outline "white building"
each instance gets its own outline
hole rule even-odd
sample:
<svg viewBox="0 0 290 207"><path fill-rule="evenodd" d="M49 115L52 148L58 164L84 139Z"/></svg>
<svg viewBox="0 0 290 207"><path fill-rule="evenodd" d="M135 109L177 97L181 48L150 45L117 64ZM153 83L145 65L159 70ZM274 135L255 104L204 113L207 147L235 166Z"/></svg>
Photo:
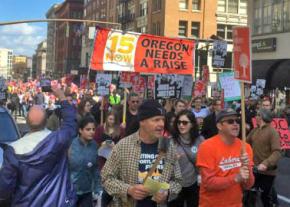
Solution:
<svg viewBox="0 0 290 207"><path fill-rule="evenodd" d="M4 48L0 48L0 76L2 76L7 79L11 77L12 68L13 54L13 50Z"/></svg>
<svg viewBox="0 0 290 207"><path fill-rule="evenodd" d="M249 25L252 29L252 36L253 80L260 79L266 79L266 89L290 87L290 54L289 50L290 34L290 0L256 0L250 2L248 13L249 17Z"/></svg>

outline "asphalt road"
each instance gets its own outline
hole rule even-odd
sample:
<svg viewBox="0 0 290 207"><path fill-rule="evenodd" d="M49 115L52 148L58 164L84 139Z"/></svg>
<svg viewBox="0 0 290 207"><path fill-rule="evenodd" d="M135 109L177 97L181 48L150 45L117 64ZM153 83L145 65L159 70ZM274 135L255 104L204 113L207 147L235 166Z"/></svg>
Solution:
<svg viewBox="0 0 290 207"><path fill-rule="evenodd" d="M276 190L278 194L279 204L280 202L280 207L290 207L290 158L284 157L279 161L278 168L278 174L276 178L275 184Z"/></svg>
<svg viewBox="0 0 290 207"><path fill-rule="evenodd" d="M290 152L289 154L289 158L285 157L285 156L279 161L278 168L278 174L275 181L275 187L278 194L278 196L280 207L290 207ZM17 117L17 121L19 128L20 132L28 132L28 128L26 124L25 123L25 119L22 117Z"/></svg>

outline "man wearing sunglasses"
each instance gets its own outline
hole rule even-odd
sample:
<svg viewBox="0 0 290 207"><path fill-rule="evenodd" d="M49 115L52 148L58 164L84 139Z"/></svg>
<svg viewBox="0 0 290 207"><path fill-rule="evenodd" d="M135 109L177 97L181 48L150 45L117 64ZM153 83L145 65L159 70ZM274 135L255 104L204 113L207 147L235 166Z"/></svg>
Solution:
<svg viewBox="0 0 290 207"><path fill-rule="evenodd" d="M242 145L242 141L237 137L239 133L240 127L238 114L233 109L226 109L218 113L216 117L217 126L218 130L218 134L203 142L200 146L197 156L197 167L199 167L201 176L200 197L199 207L208 207L212 206L219 207L242 207L243 189L250 189L254 182L254 177L252 172L253 160L253 154L250 145L246 144L246 153L241 154Z"/></svg>

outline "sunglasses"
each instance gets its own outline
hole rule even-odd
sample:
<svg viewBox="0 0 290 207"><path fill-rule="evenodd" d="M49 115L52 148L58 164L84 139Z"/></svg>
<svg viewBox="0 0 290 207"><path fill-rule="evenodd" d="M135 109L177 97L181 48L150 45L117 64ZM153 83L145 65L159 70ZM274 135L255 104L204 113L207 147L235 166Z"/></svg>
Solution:
<svg viewBox="0 0 290 207"><path fill-rule="evenodd" d="M130 101L133 103L139 103L139 101Z"/></svg>
<svg viewBox="0 0 290 207"><path fill-rule="evenodd" d="M181 125L181 124L185 126L191 122L187 121L178 120L177 123L177 125Z"/></svg>
<svg viewBox="0 0 290 207"><path fill-rule="evenodd" d="M235 124L233 123L240 124L241 123L240 119L226 119L228 120L224 120L221 122L226 122L228 124Z"/></svg>

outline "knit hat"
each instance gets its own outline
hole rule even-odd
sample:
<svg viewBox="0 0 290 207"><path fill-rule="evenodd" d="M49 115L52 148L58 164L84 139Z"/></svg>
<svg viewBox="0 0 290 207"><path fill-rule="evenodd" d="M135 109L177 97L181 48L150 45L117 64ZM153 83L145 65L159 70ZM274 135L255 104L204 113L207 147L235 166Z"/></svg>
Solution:
<svg viewBox="0 0 290 207"><path fill-rule="evenodd" d="M139 106L138 111L138 120L140 121L151 118L155 116L165 116L165 111L163 107L155 100L146 100Z"/></svg>
<svg viewBox="0 0 290 207"><path fill-rule="evenodd" d="M271 123L273 118L273 115L271 111L270 110L261 108L257 113L258 117L259 115L265 123Z"/></svg>

